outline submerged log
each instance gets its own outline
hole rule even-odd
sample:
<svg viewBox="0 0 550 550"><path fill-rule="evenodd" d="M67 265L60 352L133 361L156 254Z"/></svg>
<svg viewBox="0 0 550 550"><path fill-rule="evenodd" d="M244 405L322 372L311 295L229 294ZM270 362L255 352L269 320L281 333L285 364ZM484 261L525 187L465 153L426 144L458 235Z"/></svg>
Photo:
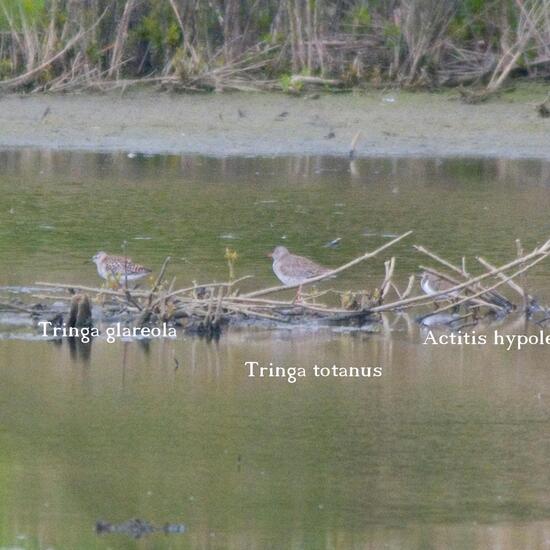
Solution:
<svg viewBox="0 0 550 550"><path fill-rule="evenodd" d="M68 320L68 326L75 328L92 328L93 324L92 319L92 311L89 296L86 294L77 294L72 297Z"/></svg>

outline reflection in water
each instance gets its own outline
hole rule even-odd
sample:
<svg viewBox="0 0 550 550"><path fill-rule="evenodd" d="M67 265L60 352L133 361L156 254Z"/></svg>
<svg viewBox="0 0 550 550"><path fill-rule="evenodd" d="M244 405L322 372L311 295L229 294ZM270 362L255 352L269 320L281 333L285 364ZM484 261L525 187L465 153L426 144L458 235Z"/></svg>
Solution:
<svg viewBox="0 0 550 550"><path fill-rule="evenodd" d="M479 547L496 539L505 548L536 547L545 542L550 504L546 498L550 455L547 438L541 438L550 420L550 375L545 367L547 352L539 348L518 353L480 346L456 349L428 347L412 343L407 330L417 330L405 315L396 332L373 334L231 332L215 344L195 338L152 342L148 353L136 343L95 341L89 363L73 358L68 345L6 341L0 349L4 357L1 387L3 470L7 475L2 483L3 502L9 502L9 529L2 534L4 544L13 542L18 534L41 537L44 546L75 547L94 545L90 529L98 519L108 517L120 522L131 517L146 517L155 523L183 521L189 528L186 541L193 548L215 537L212 547L240 549L244 539L251 547L329 547L337 543L349 547L392 542L399 547L416 547L428 541L440 540L440 546ZM246 360L312 369L313 364L351 366L382 365L384 375L378 379L317 379L310 376L291 385L283 379L247 378ZM109 544L125 546L115 537Z"/></svg>
<svg viewBox="0 0 550 550"><path fill-rule="evenodd" d="M128 548L129 540L113 533L98 539L93 526L102 518L118 524L139 516L154 524L184 523L189 530L176 539L154 534L142 544L156 548L540 548L550 541L549 465L550 375L546 346L531 346L517 353L495 346L427 346L416 320L404 313L385 317L376 333L328 330L230 331L215 343L180 334L176 340L107 343L100 337L87 347L75 342L0 340L0 547L47 548ZM86 262L99 248L116 252L126 239L132 256L149 265L160 265L167 254L174 257L173 274L181 285L196 279L221 279L228 276L223 254L229 234L240 255L236 276L251 273L253 287L275 282L264 254L279 242L326 265L336 265L384 241L383 234L415 229L415 240L459 263L462 255L485 254L492 263L516 256L514 238L521 238L526 248L547 237L549 164L529 161L382 159L348 161L328 158L225 159L45 153L23 151L0 154L0 261L11 268L0 272L1 285L29 285L38 279L98 284L94 266ZM245 361L312 369L313 365L382 366L382 378L358 379L305 377L292 384L277 378L248 378ZM333 284L363 287L380 280L382 266L368 265ZM401 287L420 263L408 242L395 251ZM547 267L529 275L529 290L536 294L550 287ZM510 332L535 330L512 317L498 329ZM337 237L343 238L338 248L323 247Z"/></svg>
<svg viewBox="0 0 550 550"><path fill-rule="evenodd" d="M90 360L92 345L92 341L86 342L82 342L80 338L69 337L67 340L69 346L71 359L76 362L80 362L84 364L89 364Z"/></svg>
<svg viewBox="0 0 550 550"><path fill-rule="evenodd" d="M162 174L163 181L183 177L187 179L215 182L221 177L229 182L247 179L260 180L269 185L298 177L309 179L303 184L310 184L314 176L334 174L341 176L346 173L366 178L370 175L375 182L383 172L397 180L408 174L410 180L421 180L436 183L447 177L467 183L483 174L487 179L507 184L518 181L527 186L542 184L546 186L550 185L550 166L548 161L482 158L477 159L403 158L381 158L348 160L340 157L304 156L250 158L234 157L216 157L161 155L139 155L130 159L126 153L84 153L43 150L23 149L10 151L0 151L0 160L3 175L14 175L23 180L35 179L38 175L45 179L72 180L75 184L79 180L97 180L106 176L139 182Z"/></svg>

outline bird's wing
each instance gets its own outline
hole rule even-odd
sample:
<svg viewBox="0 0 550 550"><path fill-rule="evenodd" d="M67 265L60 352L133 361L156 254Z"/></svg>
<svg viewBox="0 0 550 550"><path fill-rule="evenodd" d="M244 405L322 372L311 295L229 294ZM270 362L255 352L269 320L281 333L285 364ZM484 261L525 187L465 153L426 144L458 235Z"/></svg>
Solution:
<svg viewBox="0 0 550 550"><path fill-rule="evenodd" d="M111 256L106 263L106 266L108 270L114 273L125 272L129 274L143 273L147 273L151 272L151 270L133 262L130 258L122 256Z"/></svg>
<svg viewBox="0 0 550 550"><path fill-rule="evenodd" d="M316 277L325 274L330 270L312 261L307 258L295 255L289 255L287 261L283 263L281 271L286 275L289 276L299 273L301 277L310 278Z"/></svg>
<svg viewBox="0 0 550 550"><path fill-rule="evenodd" d="M457 285L445 279L439 279L438 291L439 290L448 290Z"/></svg>

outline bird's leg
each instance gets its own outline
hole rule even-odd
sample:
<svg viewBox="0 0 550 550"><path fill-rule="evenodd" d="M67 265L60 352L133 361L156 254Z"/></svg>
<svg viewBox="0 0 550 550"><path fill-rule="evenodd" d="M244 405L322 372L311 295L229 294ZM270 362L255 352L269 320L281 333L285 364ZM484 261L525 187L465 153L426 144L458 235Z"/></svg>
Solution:
<svg viewBox="0 0 550 550"><path fill-rule="evenodd" d="M298 288L296 295L293 301L294 304L298 304L302 302L301 289L302 291L302 286L301 284Z"/></svg>

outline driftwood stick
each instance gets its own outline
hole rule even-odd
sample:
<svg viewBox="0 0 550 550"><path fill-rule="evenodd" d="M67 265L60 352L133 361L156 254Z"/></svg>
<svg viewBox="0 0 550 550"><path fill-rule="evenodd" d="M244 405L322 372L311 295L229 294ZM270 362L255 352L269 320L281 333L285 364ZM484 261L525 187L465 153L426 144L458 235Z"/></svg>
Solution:
<svg viewBox="0 0 550 550"><path fill-rule="evenodd" d="M392 287L394 291L399 299L403 299L403 295L402 294L399 290L397 286L392 282L391 285L391 289Z"/></svg>
<svg viewBox="0 0 550 550"><path fill-rule="evenodd" d="M507 276L502 280L488 288L487 290L491 291L497 288L506 283L510 280L524 273L546 258L548 254L546 254L539 257L527 265L518 270L511 275ZM442 308L437 311L439 313L455 307L460 305L465 302L477 297L481 295L486 291L481 291L473 296L465 298Z"/></svg>
<svg viewBox="0 0 550 550"><path fill-rule="evenodd" d="M305 310L309 310L314 312L326 314L349 314L350 310L339 308L331 308L324 306L309 304L305 304L303 303L299 306ZM360 311L359 309L354 312L359 313Z"/></svg>
<svg viewBox="0 0 550 550"><path fill-rule="evenodd" d="M515 281L511 280L506 280L509 287L521 296L524 301L524 306L527 307L525 303L525 298L528 304L533 298L519 285ZM493 265L481 257L476 257L476 260L487 269L495 269ZM502 273L496 274L501 280L505 280L506 276Z"/></svg>
<svg viewBox="0 0 550 550"><path fill-rule="evenodd" d="M421 269L430 273L436 276L441 277L447 280L454 285L458 285L459 283L457 280L449 276L434 269L423 266L420 266ZM502 306L493 303L483 299L472 298L471 301L477 304L497 309L502 309ZM476 292L469 288L465 288L464 291ZM487 291L480 285L479 285L482 290Z"/></svg>
<svg viewBox="0 0 550 550"><path fill-rule="evenodd" d="M125 291L125 295L128 302L130 304L134 306L139 310L142 310L143 308L132 295L129 290L126 287Z"/></svg>
<svg viewBox="0 0 550 550"><path fill-rule="evenodd" d="M213 323L216 324L218 323L221 317L222 311L223 295L224 291L224 287L219 287L217 300L216 311L215 311Z"/></svg>
<svg viewBox="0 0 550 550"><path fill-rule="evenodd" d="M5 302L0 302L0 308L5 309L27 313L31 314L35 312L32 309Z"/></svg>
<svg viewBox="0 0 550 550"><path fill-rule="evenodd" d="M254 276L248 275L235 280L231 282L215 283L200 284L196 284L192 287L188 287L171 292L159 298L153 302L152 307L156 306L161 301L178 295L187 293L197 289L198 288L208 288L210 289L220 287L227 287L231 288L237 283L242 281L253 277Z"/></svg>
<svg viewBox="0 0 550 550"><path fill-rule="evenodd" d="M281 285L244 294L244 297L249 298L268 294L284 290L295 288L316 282L331 277L348 269L362 262L375 256L399 241L413 233L409 231L393 239L372 252L368 252L361 256L339 267L329 271L325 274L308 279L301 284L287 285Z"/></svg>
<svg viewBox="0 0 550 550"><path fill-rule="evenodd" d="M235 312L240 313L249 317L256 317L278 322L288 322L288 319L283 317L272 315L254 310L251 310L245 307L234 304L225 304L224 308L231 310Z"/></svg>
<svg viewBox="0 0 550 550"><path fill-rule="evenodd" d="M38 286L42 286L50 288L55 288L71 290L80 290L89 292L93 292L99 294L106 294L120 297L124 298L126 294L122 291L117 291L108 289L84 286L80 285L58 283L40 282L33 283ZM141 296L146 296L148 293L141 291L134 291L134 295Z"/></svg>
<svg viewBox="0 0 550 550"><path fill-rule="evenodd" d="M392 286L393 286L392 279L395 266L395 257L392 257L389 261L384 262L385 270L385 277L380 289L381 298L384 299L387 294Z"/></svg>
<svg viewBox="0 0 550 550"><path fill-rule="evenodd" d="M152 310L153 306L152 302L154 294L156 293L164 277L167 266L172 257L167 256L164 261L158 276L152 288L151 289L147 298L147 310ZM162 301L163 296L160 300Z"/></svg>
<svg viewBox="0 0 550 550"><path fill-rule="evenodd" d="M248 304L252 307L290 307L296 304L291 301L277 301L263 300L249 299L238 296L224 296L223 299L224 304L228 302L231 303L244 303ZM183 306L191 304L195 306L207 306L211 298L204 299L189 297L184 297L177 300L177 305Z"/></svg>
<svg viewBox="0 0 550 550"><path fill-rule="evenodd" d="M471 275L467 272L466 267L466 258L462 256L462 269L454 265L426 248L422 246L414 245L414 248L418 251L426 255L450 269L463 277L467 279L471 279ZM513 306L504 296L495 293L498 297L498 299L508 304L508 306ZM438 274L453 283L458 285L458 281L452 279L442 274ZM478 283L476 286L476 290L484 288Z"/></svg>
<svg viewBox="0 0 550 550"><path fill-rule="evenodd" d="M172 257L168 256L167 256L164 261L158 276L152 288L150 293L150 297L156 292L164 277L167 266Z"/></svg>
<svg viewBox="0 0 550 550"><path fill-rule="evenodd" d="M176 280L176 277L173 277L170 284L168 288L168 292L172 292L174 288Z"/></svg>
<svg viewBox="0 0 550 550"><path fill-rule="evenodd" d="M523 247L521 243L520 239L516 239L516 243L517 253L518 257L522 257L524 254ZM527 311L529 306L529 299L527 294L522 287L523 295L523 300L524 310ZM523 288L525 285L525 276L523 273L520 277L521 285Z"/></svg>
<svg viewBox="0 0 550 550"><path fill-rule="evenodd" d="M274 309L285 309L289 308L294 311L299 312L304 310L308 310L320 313L328 314L339 313L349 313L349 310L329 307L321 304L311 304L302 302L298 304L290 301L275 301L241 297L239 296L225 296L222 303L222 307L228 307L232 306L241 307L252 307ZM189 300L187 303L197 307L201 306L206 307L211 303L211 298L200 300Z"/></svg>
<svg viewBox="0 0 550 550"><path fill-rule="evenodd" d="M419 304L423 302L431 303L436 297L454 292L459 291L485 279L496 275L501 272L506 271L539 256L539 260L545 259L550 253L550 239L539 247L536 247L533 251L522 258L512 261L500 267L489 271L481 275L453 287L449 289L443 290L433 294L429 297L423 296L417 296L371 308L370 312L379 312L399 308L413 304ZM491 290L491 287L479 293L480 295Z"/></svg>
<svg viewBox="0 0 550 550"><path fill-rule="evenodd" d="M405 299L406 298L407 298L412 291L413 287L414 287L415 277L414 275L410 275L409 278L407 286L404 292L402 293L401 298Z"/></svg>
<svg viewBox="0 0 550 550"><path fill-rule="evenodd" d="M212 310L213 312L215 298L214 293L211 293L210 297L208 301L208 306L206 314L206 322L208 322L209 323L212 317Z"/></svg>
<svg viewBox="0 0 550 550"><path fill-rule="evenodd" d="M466 274L463 269L461 269L422 246L418 245L413 245L413 248L422 253L427 255L431 258L445 266L451 270L463 276L467 275Z"/></svg>
<svg viewBox="0 0 550 550"><path fill-rule="evenodd" d="M53 300L65 302L69 302L71 299L71 295L63 295L61 296L53 294L31 294L30 296L39 300Z"/></svg>
<svg viewBox="0 0 550 550"><path fill-rule="evenodd" d="M230 301L243 302L255 304L263 304L271 306L290 306L294 305L294 301L273 300L258 298L249 298L245 296L226 296L223 301Z"/></svg>

